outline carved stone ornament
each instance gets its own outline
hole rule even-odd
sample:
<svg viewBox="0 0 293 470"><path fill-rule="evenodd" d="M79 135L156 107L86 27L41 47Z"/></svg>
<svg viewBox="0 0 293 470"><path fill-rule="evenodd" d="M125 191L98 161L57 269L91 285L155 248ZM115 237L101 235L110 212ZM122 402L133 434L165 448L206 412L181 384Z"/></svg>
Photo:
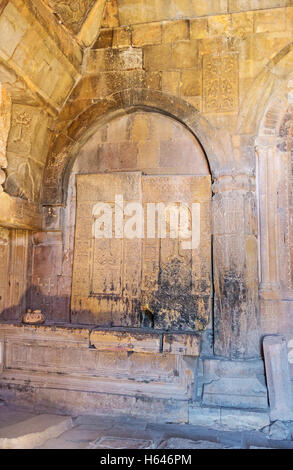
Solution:
<svg viewBox="0 0 293 470"><path fill-rule="evenodd" d="M42 314L41 310L36 310L32 312L29 308L28 311L23 315L22 319L22 323L32 325L42 324L46 322L45 321L46 319L44 314Z"/></svg>

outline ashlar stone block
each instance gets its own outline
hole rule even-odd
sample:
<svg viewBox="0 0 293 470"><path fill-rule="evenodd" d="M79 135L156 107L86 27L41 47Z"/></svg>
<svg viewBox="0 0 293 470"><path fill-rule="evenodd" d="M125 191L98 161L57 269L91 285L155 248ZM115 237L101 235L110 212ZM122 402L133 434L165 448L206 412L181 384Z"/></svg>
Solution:
<svg viewBox="0 0 293 470"><path fill-rule="evenodd" d="M289 367L287 346L285 337L281 335L269 335L264 337L263 345L265 360L266 373L269 396L270 408L271 408L270 415L272 421L281 420L288 421L293 420L293 399L292 388L289 371Z"/></svg>

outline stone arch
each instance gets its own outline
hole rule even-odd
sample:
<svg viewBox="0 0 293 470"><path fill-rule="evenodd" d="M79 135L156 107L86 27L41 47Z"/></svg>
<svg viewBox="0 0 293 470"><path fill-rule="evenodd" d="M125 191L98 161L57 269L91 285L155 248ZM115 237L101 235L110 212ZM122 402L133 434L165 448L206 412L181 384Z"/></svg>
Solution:
<svg viewBox="0 0 293 470"><path fill-rule="evenodd" d="M63 119L76 116L65 125L60 122L55 128L60 130L54 136L48 157L44 178L43 204L47 206L65 205L66 199L66 186L72 163L80 149L102 124L107 123L111 119L138 109L146 111L158 112L176 120L186 127L198 140L205 152L214 184L214 194L212 206L213 228L214 330L214 353L218 356L230 358L253 358L258 357L260 349L258 319L257 235L254 170L248 169L245 155L234 156L230 135L215 128L194 107L183 100L161 92L147 89L129 89L111 95L106 98L96 101L76 115L76 102L68 103L69 109L62 111ZM237 296L231 301L230 292L242 292L246 295ZM237 233L233 230L237 226Z"/></svg>
<svg viewBox="0 0 293 470"><path fill-rule="evenodd" d="M269 108L273 106L276 112L276 107L281 108L279 101L282 95L282 91L286 85L286 81L288 76L292 70L293 60L293 41L278 52L266 65L262 71L257 77L242 103L239 110L237 126L237 134L245 134L260 135L269 118L271 123L268 127L272 127ZM275 105L272 104L275 100Z"/></svg>
<svg viewBox="0 0 293 470"><path fill-rule="evenodd" d="M139 110L161 113L174 119L182 124L197 138L205 152L208 161L212 176L217 177L222 172L222 162L225 162L225 155L233 153L231 142L224 139L220 132L213 127L194 107L183 100L157 91L145 89L131 89L113 94L102 100L98 100L75 118L68 126L64 132L55 136L48 156L44 179L44 189L43 202L47 205L65 203L66 185L72 163L79 150L82 146L100 126L116 117Z"/></svg>

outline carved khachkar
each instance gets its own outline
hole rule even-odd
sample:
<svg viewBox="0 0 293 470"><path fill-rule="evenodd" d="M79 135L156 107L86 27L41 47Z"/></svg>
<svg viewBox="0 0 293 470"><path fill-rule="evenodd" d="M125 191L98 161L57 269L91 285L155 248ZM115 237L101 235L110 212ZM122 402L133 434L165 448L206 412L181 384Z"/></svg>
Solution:
<svg viewBox="0 0 293 470"><path fill-rule="evenodd" d="M210 177L200 176L142 176L140 172L128 173L120 173L77 176L77 214L75 240L72 292L72 321L103 326L153 327L157 329L182 330L196 331L206 329L209 319L211 292L211 241L210 214L211 194ZM161 203L166 207L174 202L184 204L191 209L193 202L199 211L199 218L195 220L199 232L198 243L195 248L183 248L182 237L170 238L170 218L166 224L166 238L153 237L147 232L149 225L145 223L144 238L131 238L126 237L98 238L94 237L95 211L96 203L105 202L113 209L116 194L124 197L124 206L129 202L142 202L145 219L147 215L146 205ZM130 219L125 215L124 223Z"/></svg>
<svg viewBox="0 0 293 470"><path fill-rule="evenodd" d="M139 326L139 316L136 306L138 302L141 271L141 239L131 240L123 238L115 238L114 232L112 238L94 238L93 227L95 220L94 206L100 202L108 204L113 208L116 195L123 195L125 203L132 201L141 202L141 173L126 173L122 174L77 175L77 214L75 238L72 295L72 320L79 323L94 324L105 326Z"/></svg>
<svg viewBox="0 0 293 470"><path fill-rule="evenodd" d="M203 55L203 84L204 112L226 112L237 111L238 105L238 53L228 53L222 56L214 55Z"/></svg>
<svg viewBox="0 0 293 470"><path fill-rule="evenodd" d="M85 20L87 15L94 4L96 0L46 0L46 3L52 8L54 12L58 17L64 24L69 29L74 33L77 34L81 28L82 25Z"/></svg>

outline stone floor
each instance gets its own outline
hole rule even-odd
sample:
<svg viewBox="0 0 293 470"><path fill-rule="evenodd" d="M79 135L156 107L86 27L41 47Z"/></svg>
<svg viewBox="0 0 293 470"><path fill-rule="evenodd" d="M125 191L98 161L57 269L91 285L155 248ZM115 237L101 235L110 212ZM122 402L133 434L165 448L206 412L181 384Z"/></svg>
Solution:
<svg viewBox="0 0 293 470"><path fill-rule="evenodd" d="M25 442L26 448L52 449L230 449L293 448L293 440L280 440L270 439L267 433L260 431L243 431L236 432L217 430L202 427L185 425L153 424L140 420L126 417L118 418L99 416L83 416L72 418L50 415L38 415L1 406L0 411L0 449L2 441L2 448L21 448L21 442ZM9 436L10 447L6 447L3 438ZM49 418L50 424L50 433L46 427L46 422ZM14 437L18 439L26 439L21 441L10 441ZM11 446L11 442L15 442L16 447ZM38 434L38 440L32 438ZM29 428L33 425L34 431ZM54 421L56 421L56 425L54 429Z"/></svg>

